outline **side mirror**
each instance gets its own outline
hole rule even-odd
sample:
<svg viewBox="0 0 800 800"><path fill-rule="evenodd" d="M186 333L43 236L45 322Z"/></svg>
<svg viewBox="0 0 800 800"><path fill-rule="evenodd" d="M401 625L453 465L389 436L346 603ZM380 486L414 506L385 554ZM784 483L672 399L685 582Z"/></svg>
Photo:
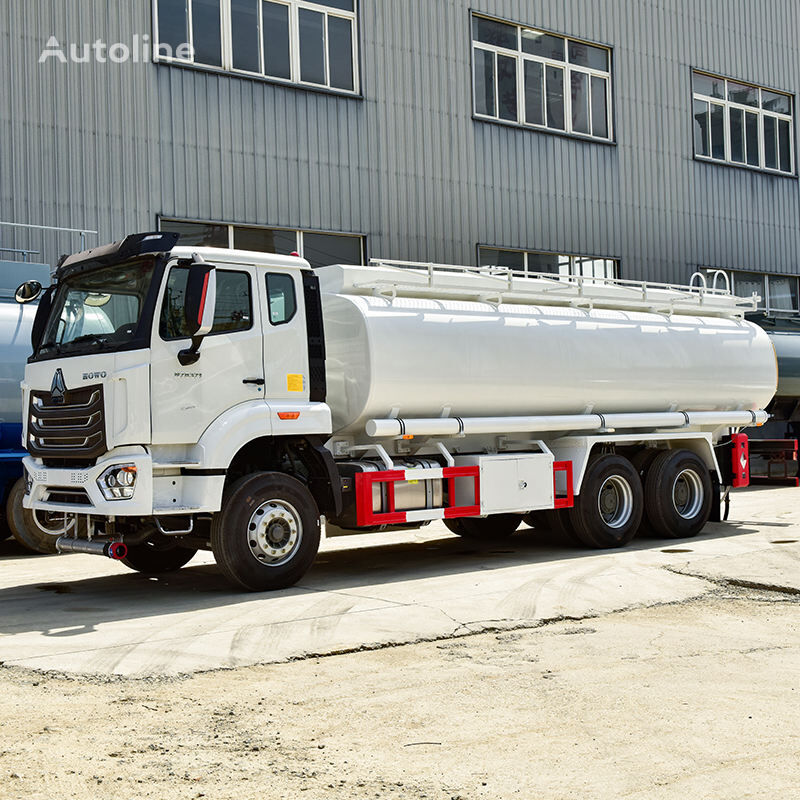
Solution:
<svg viewBox="0 0 800 800"><path fill-rule="evenodd" d="M192 338L191 347L180 351L177 356L182 366L187 366L196 362L199 358L199 350L202 340L212 329L214 320L216 300L216 272L214 267L206 262L199 254L194 254L192 263L189 268L185 294L184 310L186 327Z"/></svg>
<svg viewBox="0 0 800 800"><path fill-rule="evenodd" d="M24 304L32 301L38 298L42 291L42 285L39 281L31 280L23 283L18 287L15 293L15 299L17 303Z"/></svg>

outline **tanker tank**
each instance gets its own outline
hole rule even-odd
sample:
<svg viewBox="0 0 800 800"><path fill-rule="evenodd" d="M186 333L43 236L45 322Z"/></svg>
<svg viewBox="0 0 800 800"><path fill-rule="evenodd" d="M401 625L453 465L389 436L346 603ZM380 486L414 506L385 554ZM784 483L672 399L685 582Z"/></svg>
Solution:
<svg viewBox="0 0 800 800"><path fill-rule="evenodd" d="M536 282L516 281L516 296L490 291L490 280L482 297L482 276L463 275L427 287L422 277L389 268L332 266L319 269L326 339L328 395L336 435L361 436L368 419L398 416L405 418L450 416L469 417L641 412L761 410L776 391L776 371L773 347L765 331L735 315L705 312L667 314L633 309L522 302L520 293L541 291Z"/></svg>
<svg viewBox="0 0 800 800"><path fill-rule="evenodd" d="M8 503L12 488L22 474L22 458L25 454L21 444L22 422L22 396L20 384L23 378L26 361L31 352L31 331L38 304L34 302L23 305L17 303L14 298L15 289L26 280L37 280L44 286L50 285L50 269L48 265L32 263L0 261L0 539L11 534L5 520L9 514Z"/></svg>
<svg viewBox="0 0 800 800"><path fill-rule="evenodd" d="M763 426L751 432L751 438L760 439L800 439L800 325L797 321L797 317L788 317L772 316L761 313L748 317L766 331L775 349L778 373L778 382L776 394L767 409L771 416L770 420Z"/></svg>

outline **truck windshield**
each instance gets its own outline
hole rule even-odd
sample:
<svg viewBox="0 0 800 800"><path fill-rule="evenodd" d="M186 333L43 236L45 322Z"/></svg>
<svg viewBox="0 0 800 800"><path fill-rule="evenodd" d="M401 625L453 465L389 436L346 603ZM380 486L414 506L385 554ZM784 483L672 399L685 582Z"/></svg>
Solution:
<svg viewBox="0 0 800 800"><path fill-rule="evenodd" d="M52 356L66 352L73 354L117 349L134 344L141 336L142 315L155 267L155 259L149 257L67 276L60 281L54 297L49 318L36 356Z"/></svg>

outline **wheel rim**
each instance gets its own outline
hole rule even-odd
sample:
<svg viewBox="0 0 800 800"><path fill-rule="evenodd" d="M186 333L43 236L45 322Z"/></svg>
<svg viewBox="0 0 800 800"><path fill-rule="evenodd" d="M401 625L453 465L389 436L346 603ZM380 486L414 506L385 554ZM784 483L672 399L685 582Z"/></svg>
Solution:
<svg viewBox="0 0 800 800"><path fill-rule="evenodd" d="M41 512L37 510L33 510L32 515L34 523L39 531L49 536L56 536L65 534L71 529L74 523L74 519L69 517L65 514L57 512L47 511Z"/></svg>
<svg viewBox="0 0 800 800"><path fill-rule="evenodd" d="M672 503L677 513L684 519L694 519L699 514L703 504L704 496L703 485L699 475L693 469L685 469L676 476L672 488Z"/></svg>
<svg viewBox="0 0 800 800"><path fill-rule="evenodd" d="M249 520L247 534L250 551L259 563L272 567L277 567L291 560L301 543L303 532L299 513L293 506L284 500L272 499L261 504L254 512Z"/></svg>
<svg viewBox="0 0 800 800"><path fill-rule="evenodd" d="M598 494L598 510L605 525L611 528L617 529L623 527L630 519L633 512L633 492L629 482L620 476L614 475L606 479L603 483Z"/></svg>

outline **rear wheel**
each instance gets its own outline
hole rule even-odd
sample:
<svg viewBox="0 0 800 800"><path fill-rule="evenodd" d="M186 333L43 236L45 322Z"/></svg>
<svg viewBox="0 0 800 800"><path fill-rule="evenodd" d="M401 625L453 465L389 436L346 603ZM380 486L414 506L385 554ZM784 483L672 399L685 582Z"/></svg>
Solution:
<svg viewBox="0 0 800 800"><path fill-rule="evenodd" d="M643 485L646 478L646 474L653 462L663 451L656 448L643 448L635 453L630 460L639 475Z"/></svg>
<svg viewBox="0 0 800 800"><path fill-rule="evenodd" d="M556 533L559 539L565 544L574 546L584 544L578 537L568 509L553 509L543 512L546 519L548 528Z"/></svg>
<svg viewBox="0 0 800 800"><path fill-rule="evenodd" d="M25 493L25 478L19 478L11 489L6 506L6 518L13 537L19 544L36 553L52 554L57 552L55 543L58 537L72 529L74 521L63 513L27 509L21 504Z"/></svg>
<svg viewBox="0 0 800 800"><path fill-rule="evenodd" d="M575 499L575 504L568 514L576 535L585 546L597 548L611 548L623 546L631 541L641 521L643 510L643 491L639 475L629 460L621 456L608 454L597 458L588 465L579 494Z"/></svg>
<svg viewBox="0 0 800 800"><path fill-rule="evenodd" d="M126 566L138 572L156 574L172 572L178 570L190 561L197 552L195 548L186 548L179 546L173 542L156 540L128 546L126 556L120 560Z"/></svg>
<svg viewBox="0 0 800 800"><path fill-rule="evenodd" d="M662 451L652 463L647 473L644 490L645 494L647 520L655 532L669 538L689 538L695 536L703 527L708 520L713 500L712 484L707 465L694 453L688 450Z"/></svg>
<svg viewBox="0 0 800 800"><path fill-rule="evenodd" d="M495 514L484 518L476 517L468 517L444 520L445 526L452 532L462 537L490 542L495 540L508 538L516 531L522 520L522 514Z"/></svg>
<svg viewBox="0 0 800 800"><path fill-rule="evenodd" d="M234 585L250 591L261 591L285 588L297 582L311 566L319 548L320 536L319 512L313 497L305 485L293 477L273 472L259 472L243 477L231 485L225 494L221 511L212 518L211 545L217 563L224 576Z"/></svg>

